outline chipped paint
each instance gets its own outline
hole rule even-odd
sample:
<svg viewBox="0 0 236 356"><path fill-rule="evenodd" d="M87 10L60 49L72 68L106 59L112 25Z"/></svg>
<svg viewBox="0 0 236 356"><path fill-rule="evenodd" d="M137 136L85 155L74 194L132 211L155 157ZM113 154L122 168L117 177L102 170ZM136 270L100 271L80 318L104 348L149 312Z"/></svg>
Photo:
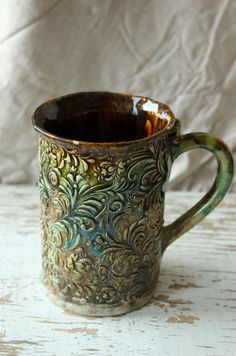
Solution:
<svg viewBox="0 0 236 356"><path fill-rule="evenodd" d="M235 309L236 305L234 292L236 279L235 253L230 253L225 250L225 246L235 245L235 229L236 194L229 195L226 199L234 208L219 207L209 218L213 223L211 234L205 228L205 221L166 252L163 260L159 283L151 302L145 307L133 313L116 317L97 318L93 317L81 317L64 311L50 303L41 291L39 282L40 264L40 247L38 214L37 209L31 210L24 208L37 203L37 187L12 186L0 186L0 222L1 236L6 236L11 243L5 244L4 238L0 238L0 250L6 262L0 266L0 292L4 302L9 298L11 303L0 304L0 356L43 355L65 355L98 356L110 353L110 355L154 355L158 354L168 356L179 354L183 356L202 354L212 356L232 356L235 352L234 338L236 330ZM167 215L172 220L179 215L180 209L186 209L201 197L199 193L169 192L167 199ZM190 282L205 288L169 288L172 284L188 285ZM19 228L32 231L32 238L24 239L18 232ZM98 330L94 335L89 331L83 328ZM217 254L216 247L222 251L220 255ZM19 191L19 197L14 196ZM56 332L56 328L63 330Z"/></svg>
<svg viewBox="0 0 236 356"><path fill-rule="evenodd" d="M182 307L178 309L181 311L191 311L191 308L186 307Z"/></svg>
<svg viewBox="0 0 236 356"><path fill-rule="evenodd" d="M70 329L64 328L58 328L52 329L56 331L72 334L71 333L73 334L76 333L81 333L89 335L91 335L95 336L97 333L97 329L93 328L81 327L79 328L68 328Z"/></svg>
<svg viewBox="0 0 236 356"><path fill-rule="evenodd" d="M30 346L38 346L39 344L39 343L26 340L19 340L1 341L0 339L0 354L8 356L17 356L21 354L25 354L25 347Z"/></svg>
<svg viewBox="0 0 236 356"><path fill-rule="evenodd" d="M191 282L185 284L175 283L173 284L168 287L169 289L180 290L178 289L195 288L203 288L203 286L197 285L193 283L189 283Z"/></svg>
<svg viewBox="0 0 236 356"><path fill-rule="evenodd" d="M179 304L193 304L193 302L189 300L177 299L171 299L170 296L160 294L156 297L153 297L152 300L153 304L161 302L167 303L170 307L174 308Z"/></svg>
<svg viewBox="0 0 236 356"><path fill-rule="evenodd" d="M195 324L193 323L197 320L200 320L200 318L196 317L196 316L180 314L180 315L170 317L165 321L172 324L180 323Z"/></svg>
<svg viewBox="0 0 236 356"><path fill-rule="evenodd" d="M11 293L9 293L1 297L0 298L0 304L11 304L12 302L11 297Z"/></svg>

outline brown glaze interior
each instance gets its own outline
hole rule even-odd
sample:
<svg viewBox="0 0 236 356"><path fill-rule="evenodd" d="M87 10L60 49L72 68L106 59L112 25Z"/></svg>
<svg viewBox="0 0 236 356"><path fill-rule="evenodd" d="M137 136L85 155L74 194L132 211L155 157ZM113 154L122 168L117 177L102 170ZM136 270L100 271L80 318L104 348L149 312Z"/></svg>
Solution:
<svg viewBox="0 0 236 356"><path fill-rule="evenodd" d="M105 92L90 92L74 94L52 100L40 106L36 111L33 118L34 125L37 130L45 133L51 135L72 140L91 142L113 142L130 141L145 138L163 130L171 124L174 119L173 115L169 108L165 105L154 101L148 98L121 94L116 94Z"/></svg>

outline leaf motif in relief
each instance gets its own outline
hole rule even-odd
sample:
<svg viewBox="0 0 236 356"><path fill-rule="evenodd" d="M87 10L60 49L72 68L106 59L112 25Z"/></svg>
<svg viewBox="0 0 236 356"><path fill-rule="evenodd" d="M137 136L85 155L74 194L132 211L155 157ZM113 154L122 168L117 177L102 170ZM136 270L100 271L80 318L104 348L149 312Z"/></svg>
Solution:
<svg viewBox="0 0 236 356"><path fill-rule="evenodd" d="M133 197L134 201L142 209L148 209L149 206L156 204L161 200L163 200L163 187L166 181L168 172L167 159L166 146L162 142L158 143L158 142L154 145L150 145L149 150L141 151L141 155L138 151L134 156L134 160L132 160L131 168L129 172L129 176L134 176L136 171L137 182L138 180L137 189L133 193Z"/></svg>
<svg viewBox="0 0 236 356"><path fill-rule="evenodd" d="M119 288L122 279L123 280L122 284L127 288L126 282L130 288L134 287L137 292L137 287L141 294L150 282L150 271L152 263L153 263L149 257L153 255L154 245L152 235L148 234L146 223L146 218L141 218L138 216L133 217L131 219L121 220L117 229L118 229L117 236L113 237L112 244L107 247L103 252L103 262L111 265L111 273L110 278L113 284Z"/></svg>
<svg viewBox="0 0 236 356"><path fill-rule="evenodd" d="M161 227L162 227L164 221L163 218L163 206L160 204L152 204L154 205L150 205L148 212L147 219L147 227L150 231L154 231L157 235L159 235Z"/></svg>
<svg viewBox="0 0 236 356"><path fill-rule="evenodd" d="M98 179L100 181L110 181L115 179L119 179L119 177L121 177L125 170L128 162L127 160L115 159L117 160L111 159L109 160L104 160L98 161L98 163L94 168L94 174Z"/></svg>
<svg viewBox="0 0 236 356"><path fill-rule="evenodd" d="M101 222L102 217L101 215L108 202L107 185L101 184L98 186L89 186L81 175L74 176L70 174L66 180L63 176L61 179L61 183L59 187L60 191L60 194L67 196L70 202L70 208L67 215L60 216L61 220L59 221L63 224L67 223L71 224L71 229L73 232L73 238L66 243L65 249L74 247L77 240L78 231L75 232L75 228L77 227L81 233L89 233L94 232L96 228L99 220ZM104 213L105 217L107 215L105 211Z"/></svg>
<svg viewBox="0 0 236 356"><path fill-rule="evenodd" d="M65 193L58 191L53 193L51 197L47 200L46 211L46 217L52 222L60 221L70 213L71 203L70 199Z"/></svg>
<svg viewBox="0 0 236 356"><path fill-rule="evenodd" d="M91 157L80 157L76 150L65 150L53 145L42 144L41 154L44 160L40 175L41 203L47 207L43 219L47 236L44 240L44 270L48 277L48 281L52 280L55 288L60 289L65 295L69 295L79 302L83 299L90 302L103 303L116 303L125 298L129 300L146 292L154 282L158 270L155 266L157 242L161 218L161 209L158 210L160 199L160 191L166 178L166 162L162 161L166 159L165 147L157 148L153 145L133 152L127 161L116 163L114 158L94 161ZM98 174L93 180L89 178L99 165ZM91 248L92 244L98 253L98 257Z"/></svg>

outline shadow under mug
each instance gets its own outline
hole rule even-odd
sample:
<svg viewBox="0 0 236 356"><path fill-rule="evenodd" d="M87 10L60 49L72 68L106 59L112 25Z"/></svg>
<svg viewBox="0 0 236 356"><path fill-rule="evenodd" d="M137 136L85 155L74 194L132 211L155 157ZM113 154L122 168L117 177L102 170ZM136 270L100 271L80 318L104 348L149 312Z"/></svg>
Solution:
<svg viewBox="0 0 236 356"><path fill-rule="evenodd" d="M155 290L159 274L161 258L167 246L202 220L222 199L228 190L233 176L233 161L230 151L222 141L206 133L193 133L181 135L180 124L168 106L146 97L105 92L82 92L54 99L43 104L33 114L33 125L39 135L39 149L40 171L39 186L41 206L41 223L43 274L43 283L48 296L67 310L80 314L101 316L121 314L139 308L150 300ZM212 152L218 163L218 169L215 181L208 193L194 206L170 225L164 226L163 221L165 191L173 161L181 154L194 148L202 148Z"/></svg>

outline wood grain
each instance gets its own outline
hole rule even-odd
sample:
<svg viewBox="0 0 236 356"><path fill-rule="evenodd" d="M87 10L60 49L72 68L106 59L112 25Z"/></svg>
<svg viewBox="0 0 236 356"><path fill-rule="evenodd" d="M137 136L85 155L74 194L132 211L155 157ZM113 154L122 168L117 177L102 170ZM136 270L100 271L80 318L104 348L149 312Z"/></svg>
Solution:
<svg viewBox="0 0 236 356"><path fill-rule="evenodd" d="M123 316L102 318L80 317L64 311L50 303L42 292L40 284L40 253L38 195L37 187L17 186L0 186L0 355L77 355L81 356L102 355L128 355L183 356L196 355L217 356L236 355L236 203L236 194L228 195L220 206L200 224L169 247L163 258L160 280L151 303L137 311ZM167 196L166 211L166 221L171 222L201 197L200 193L169 192Z"/></svg>

